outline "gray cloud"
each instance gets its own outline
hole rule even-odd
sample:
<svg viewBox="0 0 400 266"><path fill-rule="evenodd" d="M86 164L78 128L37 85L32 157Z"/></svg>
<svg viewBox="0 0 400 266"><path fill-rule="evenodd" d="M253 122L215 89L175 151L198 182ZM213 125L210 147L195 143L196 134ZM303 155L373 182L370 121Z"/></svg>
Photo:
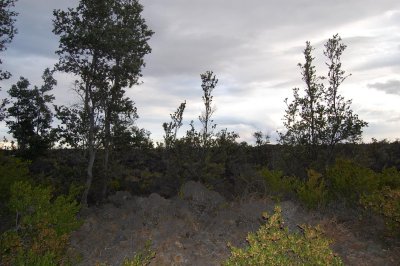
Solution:
<svg viewBox="0 0 400 266"><path fill-rule="evenodd" d="M233 0L227 1L215 0L189 1L185 0L141 0L144 7L144 16L149 26L156 33L150 41L153 52L145 58L147 65L143 72L144 84L127 90L127 94L135 101L140 117L138 124L150 130L156 139L162 139L162 124L184 99L188 102L185 116L185 128L191 119L196 120L201 111L201 88L200 73L212 69L220 80L214 94L217 105L216 122L221 128L228 127L229 131L236 130L247 141L255 130L267 130L275 134L275 128L281 126L281 118L285 107L283 99L291 96L293 87L304 87L296 63L304 61L302 53L306 41L310 40L314 47L318 74L326 74L322 51L323 45L328 38L344 29L343 40L348 46L343 59L344 68L351 70L353 77L345 81L350 90L360 87L360 79L370 78L378 69L380 79L397 80L392 74L400 67L400 37L390 33L399 28L400 4L398 0L352 0L331 2L312 0L265 1L261 0ZM59 8L74 7L79 0L18 0L17 5L18 12L17 25L19 32L7 52L1 55L4 60L4 68L12 72L14 76L11 80L3 82L0 99L9 84L15 83L19 76L25 76L34 84L41 84L40 76L45 67L50 67L58 60L54 52L58 46L58 39L51 31L52 10ZM57 103L67 104L76 99L71 94L71 76L58 74L59 85L54 92ZM352 24L378 20L373 31L365 33L359 28L351 31ZM387 134L382 130L388 126L380 125L370 131L374 134ZM391 132L400 132L399 128Z"/></svg>
<svg viewBox="0 0 400 266"><path fill-rule="evenodd" d="M388 81L381 83L376 83L368 84L367 87L379 90L389 94L400 95L400 80L388 80Z"/></svg>

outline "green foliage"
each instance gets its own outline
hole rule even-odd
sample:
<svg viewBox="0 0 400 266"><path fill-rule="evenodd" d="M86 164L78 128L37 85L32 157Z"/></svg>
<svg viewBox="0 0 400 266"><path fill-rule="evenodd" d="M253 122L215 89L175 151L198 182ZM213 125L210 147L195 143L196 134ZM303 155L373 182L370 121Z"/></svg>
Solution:
<svg viewBox="0 0 400 266"><path fill-rule="evenodd" d="M19 14L11 9L15 6L16 0L2 0L0 6L0 52L4 52L7 48L7 44L11 42L18 30L15 28L15 23L16 19L14 18ZM12 75L8 72L0 69L0 80L8 79ZM0 122L2 119L2 111L0 107ZM0 65L2 64L2 60L0 58Z"/></svg>
<svg viewBox="0 0 400 266"><path fill-rule="evenodd" d="M391 167L389 168L385 168L380 175L379 180L379 185L381 188L385 186L387 186L391 188L400 188L400 171L398 171L395 167Z"/></svg>
<svg viewBox="0 0 400 266"><path fill-rule="evenodd" d="M338 159L334 165L327 170L326 176L326 180L329 186L330 193L334 198L347 201L352 204L358 203L359 199L362 194L367 194L371 193L379 188L379 175L373 171L367 168L361 166L351 161L342 159Z"/></svg>
<svg viewBox="0 0 400 266"><path fill-rule="evenodd" d="M28 180L29 171L28 167L30 162L22 161L21 159L14 157L6 156L0 151L0 202L8 202L10 195L10 188L13 183L17 181Z"/></svg>
<svg viewBox="0 0 400 266"><path fill-rule="evenodd" d="M16 228L5 232L1 237L1 242L0 246L2 255L1 260L2 264L7 265L59 265L63 260L71 231L77 229L82 223L75 217L80 208L75 199L77 192L77 188L71 188L69 195L62 195L53 199L52 195L52 191L51 187L33 186L24 180L11 185L11 198L9 204L10 209L15 213L16 221Z"/></svg>
<svg viewBox="0 0 400 266"><path fill-rule="evenodd" d="M39 88L35 85L32 89L28 80L23 77L7 91L11 98L12 104L8 109L8 117L13 119L8 119L6 122L14 138L17 139L19 152L24 156L29 158L41 154L52 146L53 136L51 133L51 126L53 115L48 106L54 99L53 95L48 94L54 87L57 83L53 77L53 73L47 68L44 72L42 77L43 81L43 85Z"/></svg>
<svg viewBox="0 0 400 266"><path fill-rule="evenodd" d="M211 93L215 88L218 82L218 80L212 71L206 71L205 73L200 75L202 80L202 84L201 86L204 93L202 97L205 108L204 112L198 117L202 125L202 144L204 148L210 147L210 142L213 135L213 131L217 125L212 123L215 122L211 118L216 109L212 105L213 97Z"/></svg>
<svg viewBox="0 0 400 266"><path fill-rule="evenodd" d="M379 214L383 216L386 222L387 227L392 234L396 234L400 235L400 189L390 189L389 187L385 187L381 190L378 190L369 195L363 195L360 200L360 202L366 209L370 209Z"/></svg>
<svg viewBox="0 0 400 266"><path fill-rule="evenodd" d="M319 150L318 146L322 144L327 148L328 161L332 158L335 148L338 143L351 142L355 142L361 139L362 129L369 124L358 118L358 115L353 113L351 109L351 101L347 101L340 95L339 90L340 86L348 76L342 68L341 58L342 54L346 48L338 33L326 42L324 53L326 57L326 65L329 69L326 77L322 77L318 76L313 62L315 58L312 55L313 48L309 42L306 42L306 47L304 51L305 64L299 64L301 72L302 78L305 83L305 89L301 92L299 88L293 88L293 101L289 104L287 98L285 101L287 108L284 118L284 125L287 130L285 133L279 133L281 143L291 145L300 145L306 147L306 160L316 161ZM328 84L324 85L323 80L327 80Z"/></svg>
<svg viewBox="0 0 400 266"><path fill-rule="evenodd" d="M293 177L284 176L282 171L278 171L270 170L268 168L264 168L259 172L263 178L264 182L265 180L266 189L270 195L279 197L282 196L287 195L295 191L299 184L299 182L297 178Z"/></svg>
<svg viewBox="0 0 400 266"><path fill-rule="evenodd" d="M326 187L325 182L321 174L310 168L307 172L308 176L307 180L300 184L297 191L299 199L310 209L314 209L314 208L322 206L326 204L328 199L328 192Z"/></svg>
<svg viewBox="0 0 400 266"><path fill-rule="evenodd" d="M178 108L175 113L171 114L170 113L171 121L172 122L167 123L163 123L163 128L165 133L164 138L165 147L168 151L174 143L176 139L177 133L179 129L182 125L183 113L185 109L186 105L186 101L183 101Z"/></svg>
<svg viewBox="0 0 400 266"><path fill-rule="evenodd" d="M296 233L289 233L288 229L284 227L284 223L281 213L281 207L275 206L275 212L272 216L264 215L268 222L260 228L256 233L250 233L247 238L249 246L243 249L231 247L231 257L223 265L230 266L269 265L343 265L341 259L334 254L329 246L331 242L323 237L321 229L318 227L302 226L303 231L302 234Z"/></svg>
<svg viewBox="0 0 400 266"><path fill-rule="evenodd" d="M133 258L130 259L128 258L125 259L122 265L125 266L145 266L149 264L150 264L151 260L155 257L156 253L151 248L151 242L147 242L144 249L141 251L135 254Z"/></svg>

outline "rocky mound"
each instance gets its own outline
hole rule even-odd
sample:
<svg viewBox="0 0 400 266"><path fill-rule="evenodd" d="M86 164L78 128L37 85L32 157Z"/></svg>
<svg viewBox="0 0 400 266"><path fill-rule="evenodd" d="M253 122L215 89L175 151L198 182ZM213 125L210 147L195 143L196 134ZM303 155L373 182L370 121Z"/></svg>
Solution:
<svg viewBox="0 0 400 266"><path fill-rule="evenodd" d="M251 199L239 202L228 202L219 194L209 190L199 183L191 182L185 184L177 197L170 199L163 198L157 194L152 194L148 197L133 197L127 192L118 192L109 198L109 203L99 207L93 207L82 216L85 220L84 224L78 231L73 233L71 241L71 248L82 255L81 265L95 265L99 262L109 265L120 265L125 258L133 256L135 252L141 250L149 239L156 256L150 265L219 265L229 256L228 241L236 246L242 246L246 244L245 239L249 231L256 231L263 222L261 214L266 211L272 213L275 203L270 200ZM334 245L345 262L356 265L396 265L379 245L373 243L369 244L362 243L353 235L342 227L336 227L329 223L331 235L337 230L341 240ZM297 225L305 223L314 224L321 219L309 213L290 201L280 203L286 224L291 230L297 230Z"/></svg>

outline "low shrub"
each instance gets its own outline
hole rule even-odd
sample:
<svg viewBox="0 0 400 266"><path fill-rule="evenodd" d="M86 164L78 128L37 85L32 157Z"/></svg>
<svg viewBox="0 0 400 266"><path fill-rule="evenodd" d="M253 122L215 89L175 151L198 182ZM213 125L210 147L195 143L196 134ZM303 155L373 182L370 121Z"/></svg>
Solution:
<svg viewBox="0 0 400 266"><path fill-rule="evenodd" d="M284 176L282 171L276 171L270 170L266 168L263 168L259 173L262 177L265 183L267 192L271 195L280 197L292 194L297 188L300 183L298 179L294 177L292 177Z"/></svg>
<svg viewBox="0 0 400 266"><path fill-rule="evenodd" d="M379 184L380 182L378 174L370 169L361 166L351 161L342 159L338 159L334 165L327 170L326 179L329 191L332 197L336 199L343 200L351 204L357 204L361 196L362 195L371 193L379 188Z"/></svg>
<svg viewBox="0 0 400 266"><path fill-rule="evenodd" d="M6 156L0 151L0 202L8 202L10 195L10 188L13 183L17 181L27 180L29 175L29 162L23 161L21 159L14 157Z"/></svg>
<svg viewBox="0 0 400 266"><path fill-rule="evenodd" d="M130 259L128 258L125 259L122 265L125 266L146 266L150 264L151 260L155 257L156 253L151 248L151 242L147 242L144 249L141 251L135 254L134 257Z"/></svg>
<svg viewBox="0 0 400 266"><path fill-rule="evenodd" d="M297 191L300 201L305 204L307 208L312 209L323 206L327 203L328 199L328 192L326 187L325 182L321 174L316 171L310 168L307 172L308 177L306 181L302 182L299 186Z"/></svg>
<svg viewBox="0 0 400 266"><path fill-rule="evenodd" d="M275 212L272 216L264 215L267 220L266 224L262 226L256 233L250 233L247 238L249 246L243 249L230 246L231 252L231 257L223 264L227 266L234 266L244 265L246 266L257 265L343 265L341 259L334 254L328 245L332 242L322 236L322 230L318 227L302 226L303 233L289 233L288 229L284 225L281 213L281 207L275 206Z"/></svg>
<svg viewBox="0 0 400 266"><path fill-rule="evenodd" d="M369 195L363 195L360 200L361 205L365 207L364 208L373 210L376 213L382 215L385 220L389 233L400 236L400 189L390 189L389 187L385 187L381 190L376 191Z"/></svg>
<svg viewBox="0 0 400 266"><path fill-rule="evenodd" d="M52 190L50 187L34 186L25 181L15 182L11 187L11 196L9 204L10 209L15 215L15 228L7 231L1 235L0 242L1 257L0 258L1 265L58 265L62 264L69 239L70 232L78 228L82 223L75 217L80 207L74 199L77 193L76 189L72 188L69 195L62 195L53 199L52 194Z"/></svg>

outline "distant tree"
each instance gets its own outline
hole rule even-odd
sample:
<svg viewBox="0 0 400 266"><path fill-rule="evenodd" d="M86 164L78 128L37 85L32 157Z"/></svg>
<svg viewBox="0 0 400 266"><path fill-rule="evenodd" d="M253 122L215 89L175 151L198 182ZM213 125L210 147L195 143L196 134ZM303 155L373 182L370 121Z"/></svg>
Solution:
<svg viewBox="0 0 400 266"><path fill-rule="evenodd" d="M202 144L204 148L209 148L211 138L213 134L213 130L214 130L217 124L213 124L212 116L215 111L215 107L212 106L213 97L211 94L217 85L218 81L212 71L207 71L203 74L201 74L201 78L202 82L201 86L203 91L203 95L202 97L205 108L204 112L198 117L202 125L202 132L201 130L202 138Z"/></svg>
<svg viewBox="0 0 400 266"><path fill-rule="evenodd" d="M312 57L312 51L313 49L310 42L306 42L306 47L304 52L305 64L298 63L301 70L302 79L305 83L304 95L299 94L299 88L293 88L293 94L294 98L292 103L288 104L288 99L285 100L287 107L286 113L284 117L284 125L287 130L284 134L280 133L280 142L284 144L295 145L302 145L307 147L308 155L312 158L316 158L316 149L319 144L321 144L323 130L325 126L325 119L324 115L325 111L324 100L324 87L320 79L316 74L315 66L313 65L314 57Z"/></svg>
<svg viewBox="0 0 400 266"><path fill-rule="evenodd" d="M357 115L350 109L351 101L346 101L338 92L339 87L347 77L341 67L341 56L346 47L341 41L341 38L336 33L333 38L328 40L325 46L324 54L327 58L326 64L329 69L327 77L318 77L313 62L314 59L311 54L313 49L309 42L306 43L306 47L304 51L305 61L304 65L300 64L302 78L306 85L304 94L300 95L298 88L293 89L294 100L288 105L288 99L285 100L287 107L286 113L284 117L284 125L287 130L285 133L279 133L280 137L280 143L291 145L298 145L306 147L309 159L316 159L317 155L317 147L321 145L328 148L328 159L331 158L335 145L341 142L354 142L361 139L362 129L367 123L359 119ZM329 85L324 87L323 80L327 80Z"/></svg>
<svg viewBox="0 0 400 266"><path fill-rule="evenodd" d="M14 25L16 20L15 17L19 14L11 9L15 6L16 0L1 0L0 3L0 53L6 50L8 45L12 40L17 32L17 30ZM3 121L6 116L6 108L5 108L8 103L8 99L2 99L0 102L0 121ZM10 78L11 74L7 71L0 68L0 81ZM0 56L0 66L2 63L2 59Z"/></svg>
<svg viewBox="0 0 400 266"><path fill-rule="evenodd" d="M164 133L165 131L164 140L166 149L170 149L176 139L177 133L179 129L182 125L183 113L185 109L186 105L186 101L183 101L178 108L175 113L171 114L170 113L171 121L168 123L164 122L163 125Z"/></svg>
<svg viewBox="0 0 400 266"><path fill-rule="evenodd" d="M256 146L259 147L265 144L271 143L270 142L270 136L268 134L264 135L261 131L257 131L253 133L253 137L256 139Z"/></svg>
<svg viewBox="0 0 400 266"><path fill-rule="evenodd" d="M324 55L326 56L327 60L326 64L329 70L328 73L327 78L329 85L325 91L325 100L326 108L325 112L326 120L326 125L324 138L324 142L329 148L328 153L329 157L333 157L334 149L336 144L344 141L351 142L361 141L362 129L368 125L368 123L359 119L357 114L354 114L352 110L350 109L352 101L350 100L345 101L344 97L339 94L338 90L340 86L345 80L350 75L346 75L344 70L342 70L341 57L343 52L347 46L343 44L340 36L337 34L330 38L325 45Z"/></svg>
<svg viewBox="0 0 400 266"><path fill-rule="evenodd" d="M148 42L153 33L147 26L141 15L143 8L137 0L106 0L102 1L92 0L81 0L75 9L71 8L66 11L54 10L54 33L60 36L60 46L57 52L59 56L59 63L55 66L58 70L77 75L81 80L79 88L83 97L83 108L84 120L88 125L86 135L89 157L88 161L86 186L82 198L82 204L87 206L87 198L93 179L93 166L98 148L102 145L105 151L104 172L104 182L107 183L108 163L108 156L112 140L112 126L117 123L122 111L125 115L136 116L132 102L125 98L123 87L135 85L141 76L141 70L144 65L143 56L151 52ZM96 131L100 128L104 129L102 134L97 135ZM95 138L100 135L100 139Z"/></svg>
<svg viewBox="0 0 400 266"><path fill-rule="evenodd" d="M11 98L11 102L12 106L8 108L8 117L12 118L6 121L11 133L18 143L18 148L21 153L25 155L39 155L51 147L53 140L51 132L51 125L53 117L53 114L48 105L52 103L54 99L53 95L48 94L54 87L57 83L53 76L52 72L47 68L42 76L44 84L39 88L36 86L30 89L30 84L28 80L22 77L21 77L19 82L11 87L8 93Z"/></svg>

